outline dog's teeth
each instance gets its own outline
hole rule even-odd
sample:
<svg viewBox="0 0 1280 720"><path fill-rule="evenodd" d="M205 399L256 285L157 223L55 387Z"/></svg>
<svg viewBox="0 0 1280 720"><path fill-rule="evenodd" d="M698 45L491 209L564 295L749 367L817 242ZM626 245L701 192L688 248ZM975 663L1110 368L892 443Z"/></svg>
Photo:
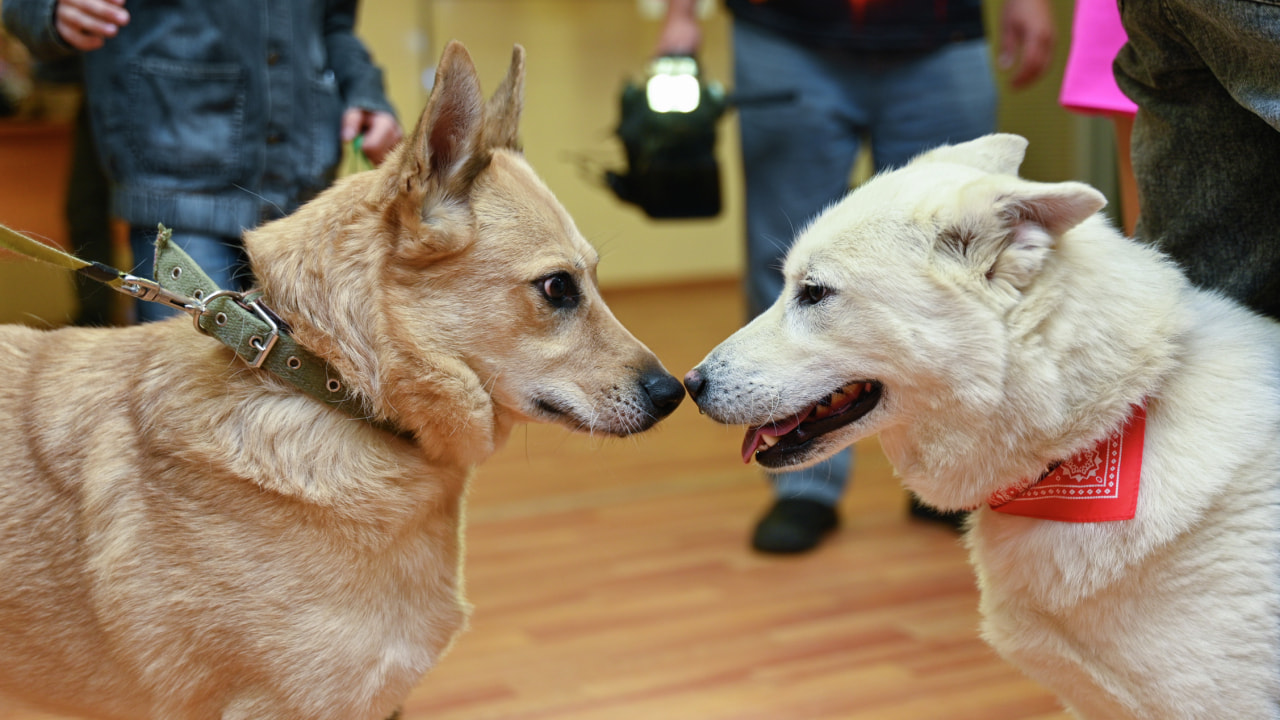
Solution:
<svg viewBox="0 0 1280 720"><path fill-rule="evenodd" d="M834 392L818 401L811 409L805 420L819 420L830 416L835 412L835 408L844 408L856 401L865 393L869 393L873 387L871 381L862 383L852 384Z"/></svg>
<svg viewBox="0 0 1280 720"><path fill-rule="evenodd" d="M778 441L778 437L767 434L763 434L761 438L763 445L767 448L772 448Z"/></svg>

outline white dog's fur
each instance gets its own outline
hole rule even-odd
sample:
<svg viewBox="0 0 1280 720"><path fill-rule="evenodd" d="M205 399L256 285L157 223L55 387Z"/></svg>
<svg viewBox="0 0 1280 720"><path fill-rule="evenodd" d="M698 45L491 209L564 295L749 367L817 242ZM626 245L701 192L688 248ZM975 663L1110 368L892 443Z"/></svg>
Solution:
<svg viewBox="0 0 1280 720"><path fill-rule="evenodd" d="M905 485L933 506L947 510L975 508L967 537L982 593L984 636L1002 655L1061 696L1075 715L1096 720L1280 718L1277 539L1280 468L1280 326L1218 295L1193 288L1164 256L1115 232L1097 212L1105 202L1099 192L1079 183L1038 184L1016 177L1027 143L1017 136L996 135L926 153L901 170L878 176L813 222L798 238L785 263L786 288L773 307L717 347L686 379L703 410L720 422L759 426L797 415L839 388L877 383L879 402L853 422L769 440L756 456L763 465L792 468L817 462L860 438L876 433ZM1145 399L1148 415L1138 507L1133 521L1068 523L993 513L986 498L1105 438Z"/></svg>

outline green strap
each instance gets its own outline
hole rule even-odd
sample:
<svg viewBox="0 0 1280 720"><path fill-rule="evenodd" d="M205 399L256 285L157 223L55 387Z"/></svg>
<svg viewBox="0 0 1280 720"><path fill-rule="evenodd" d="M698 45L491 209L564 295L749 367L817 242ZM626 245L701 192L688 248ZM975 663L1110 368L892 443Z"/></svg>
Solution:
<svg viewBox="0 0 1280 720"><path fill-rule="evenodd" d="M125 274L106 265L85 261L49 245L40 242L0 224L0 246L29 257L81 274L119 290L124 281Z"/></svg>
<svg viewBox="0 0 1280 720"><path fill-rule="evenodd" d="M289 332L289 327L261 302L261 292L243 293L221 290L177 244L171 241L172 230L160 226L156 241L155 282L151 283L101 264L88 262L0 225L0 246L41 261L77 272L138 298L170 305L193 315L197 329L219 340L250 366L267 370L312 397L391 433L406 436L405 432L384 422L371 420L371 411L349 392L338 373L327 363L296 342Z"/></svg>
<svg viewBox="0 0 1280 720"><path fill-rule="evenodd" d="M196 325L202 331L220 340L250 366L264 368L322 402L337 406L358 417L368 417L368 410L352 400L339 375L325 362L297 343L288 332L288 327L260 303L261 294L223 293L192 259L171 238L171 230L163 227L156 238L155 279L165 288L203 303L206 310L196 316Z"/></svg>

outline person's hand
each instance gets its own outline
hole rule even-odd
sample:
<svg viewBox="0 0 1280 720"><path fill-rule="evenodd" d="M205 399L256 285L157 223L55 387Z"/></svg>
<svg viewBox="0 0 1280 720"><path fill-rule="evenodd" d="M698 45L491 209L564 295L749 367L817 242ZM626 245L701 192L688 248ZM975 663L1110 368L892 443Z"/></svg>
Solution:
<svg viewBox="0 0 1280 720"><path fill-rule="evenodd" d="M123 8L125 0L57 0L54 16L55 28L63 41L75 49L85 52L98 49L104 44L107 38L114 37L118 32L120 27L128 23L130 19L129 13Z"/></svg>
<svg viewBox="0 0 1280 720"><path fill-rule="evenodd" d="M701 27L695 11L695 0L670 0L667 15L655 51L655 56L674 55L695 55L701 44Z"/></svg>
<svg viewBox="0 0 1280 720"><path fill-rule="evenodd" d="M701 43L701 29L700 24L696 19L677 16L672 16L664 25L654 54L658 56L671 55L695 55Z"/></svg>
<svg viewBox="0 0 1280 720"><path fill-rule="evenodd" d="M1010 72L1010 84L1015 89L1020 89L1032 83L1042 75L1051 61L1055 38L1055 30L1049 0L1007 0L1002 11L1000 26L1000 41L999 64L1002 70Z"/></svg>
<svg viewBox="0 0 1280 720"><path fill-rule="evenodd" d="M395 117L389 113L372 111L352 106L345 111L342 119L341 136L343 142L349 142L359 135L363 134L361 148L370 161L377 165L381 163L385 157L400 141L403 135L401 127Z"/></svg>

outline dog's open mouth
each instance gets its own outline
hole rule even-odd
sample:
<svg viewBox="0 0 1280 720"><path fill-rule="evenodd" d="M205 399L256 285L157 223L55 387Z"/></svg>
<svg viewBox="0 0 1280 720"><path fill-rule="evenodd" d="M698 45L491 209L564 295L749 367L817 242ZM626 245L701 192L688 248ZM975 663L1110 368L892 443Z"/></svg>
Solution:
<svg viewBox="0 0 1280 720"><path fill-rule="evenodd" d="M766 459L772 456L782 456L803 446L818 437L856 421L871 411L880 401L883 390L882 384L876 381L858 381L847 385L832 393L805 410L793 416L748 429L742 447L743 461L749 463L753 456Z"/></svg>

